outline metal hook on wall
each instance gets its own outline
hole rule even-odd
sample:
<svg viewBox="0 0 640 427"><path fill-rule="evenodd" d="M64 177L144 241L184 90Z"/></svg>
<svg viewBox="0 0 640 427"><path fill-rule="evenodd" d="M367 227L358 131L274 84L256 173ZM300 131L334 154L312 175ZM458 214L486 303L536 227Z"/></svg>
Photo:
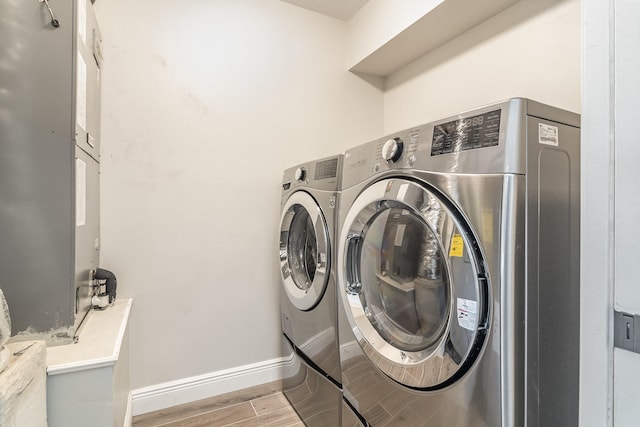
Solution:
<svg viewBox="0 0 640 427"><path fill-rule="evenodd" d="M49 4L49 0L39 0L40 3L45 3L51 17L51 25L52 23L53 27L57 28L61 25L60 24L59 20L55 18L54 14Z"/></svg>

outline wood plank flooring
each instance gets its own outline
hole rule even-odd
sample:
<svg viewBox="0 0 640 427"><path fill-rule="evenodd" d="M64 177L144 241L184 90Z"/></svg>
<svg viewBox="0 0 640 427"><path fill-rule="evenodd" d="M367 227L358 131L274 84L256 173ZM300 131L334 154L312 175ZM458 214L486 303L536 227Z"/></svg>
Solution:
<svg viewBox="0 0 640 427"><path fill-rule="evenodd" d="M288 427L304 427L304 425L281 391L281 382L274 382L230 393L137 416L133 418L133 427L255 427L259 426Z"/></svg>

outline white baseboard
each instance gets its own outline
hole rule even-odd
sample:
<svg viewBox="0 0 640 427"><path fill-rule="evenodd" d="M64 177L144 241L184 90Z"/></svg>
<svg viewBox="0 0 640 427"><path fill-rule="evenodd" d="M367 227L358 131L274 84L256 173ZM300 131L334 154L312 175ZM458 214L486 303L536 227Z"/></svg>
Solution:
<svg viewBox="0 0 640 427"><path fill-rule="evenodd" d="M182 404L199 400L226 393L275 381L282 379L282 372L285 365L293 363L292 358L278 358L193 377L159 384L131 391L132 399L133 416L155 411Z"/></svg>
<svg viewBox="0 0 640 427"><path fill-rule="evenodd" d="M128 395L126 411L125 410L124 425L123 427L132 427L132 416L133 418L132 409L132 394L131 391Z"/></svg>

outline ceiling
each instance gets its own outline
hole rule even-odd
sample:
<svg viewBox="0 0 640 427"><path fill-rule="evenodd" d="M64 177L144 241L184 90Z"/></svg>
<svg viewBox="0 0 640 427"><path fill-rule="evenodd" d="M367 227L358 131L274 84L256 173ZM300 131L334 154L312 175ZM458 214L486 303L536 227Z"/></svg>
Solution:
<svg viewBox="0 0 640 427"><path fill-rule="evenodd" d="M348 21L366 4L368 0L282 0L282 1L310 10L344 21Z"/></svg>

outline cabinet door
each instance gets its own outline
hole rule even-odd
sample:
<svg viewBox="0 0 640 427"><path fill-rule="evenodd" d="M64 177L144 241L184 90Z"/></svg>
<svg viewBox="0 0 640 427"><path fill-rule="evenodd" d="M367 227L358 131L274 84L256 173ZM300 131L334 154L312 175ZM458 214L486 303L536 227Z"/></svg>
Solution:
<svg viewBox="0 0 640 427"><path fill-rule="evenodd" d="M100 142L100 64L102 59L101 42L101 35L92 5L88 0L77 0L76 7L76 47L75 51L76 77L76 88L75 92L76 110L75 134L76 144L89 154L99 162Z"/></svg>
<svg viewBox="0 0 640 427"><path fill-rule="evenodd" d="M75 327L76 332L92 305L91 300L93 292L93 280L96 270L99 266L99 248L100 244L99 237L99 166L98 162L81 149L76 147L75 183L76 213L75 254L75 280L76 310Z"/></svg>

